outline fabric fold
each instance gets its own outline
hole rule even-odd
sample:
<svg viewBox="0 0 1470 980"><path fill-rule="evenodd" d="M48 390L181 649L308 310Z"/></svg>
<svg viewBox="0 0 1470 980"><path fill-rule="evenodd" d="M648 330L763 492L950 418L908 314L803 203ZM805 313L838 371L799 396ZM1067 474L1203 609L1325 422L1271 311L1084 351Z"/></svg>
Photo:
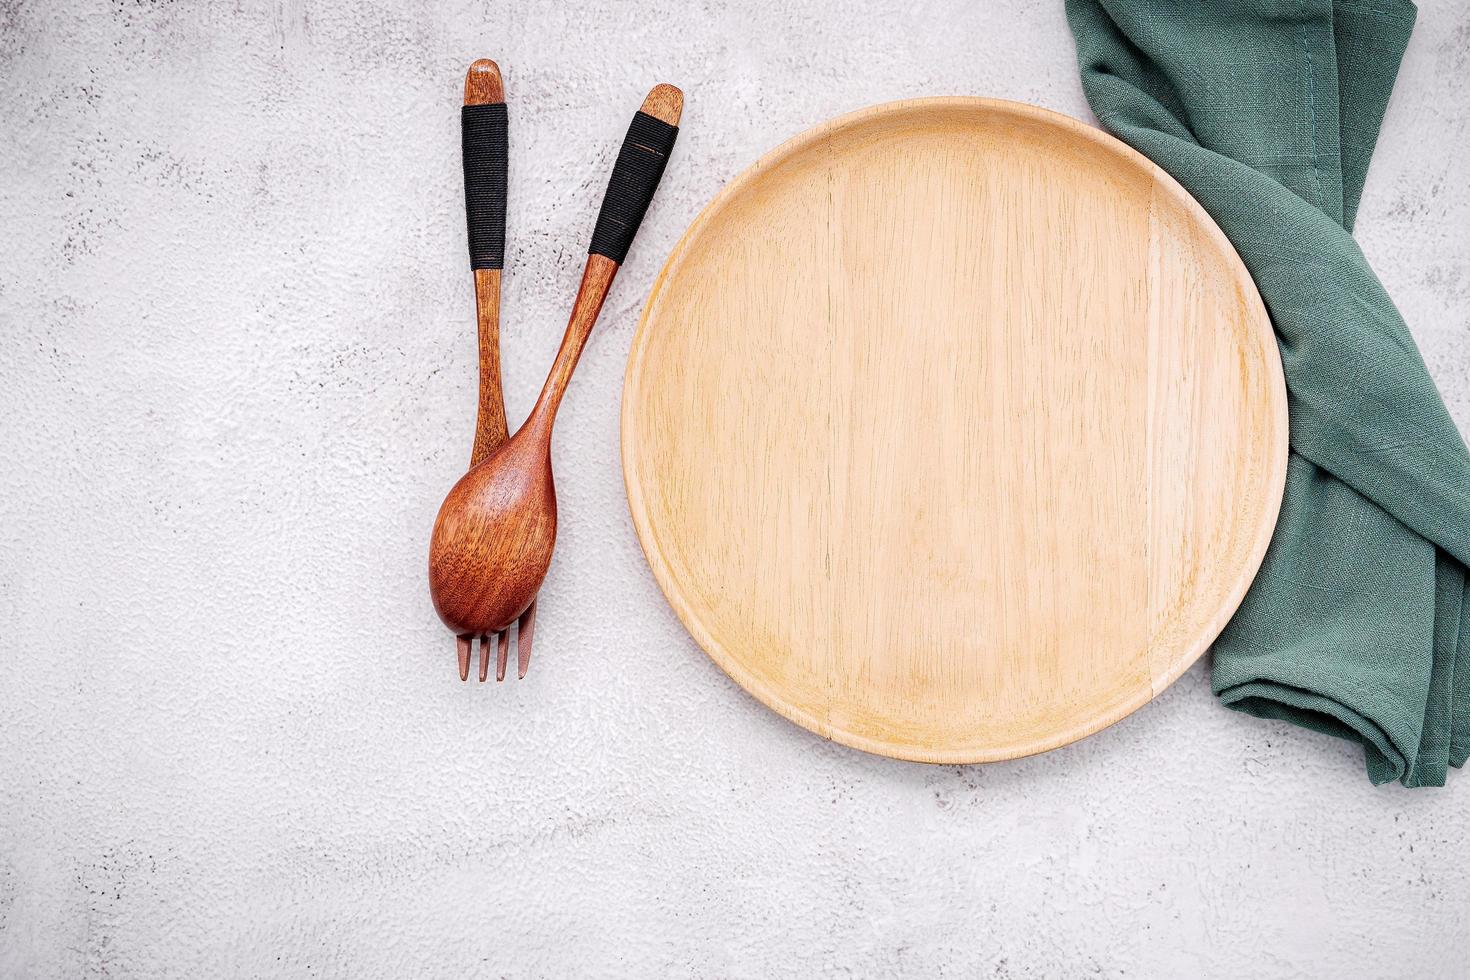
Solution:
<svg viewBox="0 0 1470 980"><path fill-rule="evenodd" d="M1436 786L1470 754L1470 632L1465 567L1470 561L1470 456L1402 319L1350 234L1381 123L1417 11L1408 0L1199 0L1067 0L1084 89L1101 124L1178 179L1220 224L1249 269L1273 320L1287 382L1291 445L1286 492L1277 530L1256 581L1214 648L1213 689L1232 708L1361 742L1372 781Z"/></svg>

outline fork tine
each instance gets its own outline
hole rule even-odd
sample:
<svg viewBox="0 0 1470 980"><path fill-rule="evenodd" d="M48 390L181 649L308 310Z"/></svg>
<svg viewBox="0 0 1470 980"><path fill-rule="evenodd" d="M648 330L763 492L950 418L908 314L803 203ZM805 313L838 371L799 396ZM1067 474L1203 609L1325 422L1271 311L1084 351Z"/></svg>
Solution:
<svg viewBox="0 0 1470 980"><path fill-rule="evenodd" d="M508 661L509 639L509 627L498 634L497 673L497 682L503 682L505 675Z"/></svg>
<svg viewBox="0 0 1470 980"><path fill-rule="evenodd" d="M479 638L480 643L479 648L479 664L478 681L483 684L487 679L489 660L489 648L491 635L482 634Z"/></svg>
<svg viewBox="0 0 1470 980"><path fill-rule="evenodd" d="M468 677L471 648L473 641L473 635L465 634L456 637L459 674L461 681L467 681Z"/></svg>
<svg viewBox="0 0 1470 980"><path fill-rule="evenodd" d="M518 679L522 679L526 676L532 651L532 642L534 631L536 605L534 600L521 616L518 622L517 648L518 670Z"/></svg>

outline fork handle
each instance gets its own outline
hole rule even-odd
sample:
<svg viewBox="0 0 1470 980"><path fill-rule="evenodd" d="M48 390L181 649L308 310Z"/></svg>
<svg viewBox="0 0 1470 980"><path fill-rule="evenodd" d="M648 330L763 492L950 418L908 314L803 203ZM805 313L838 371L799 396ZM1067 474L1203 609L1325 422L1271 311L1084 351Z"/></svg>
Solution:
<svg viewBox="0 0 1470 980"><path fill-rule="evenodd" d="M488 58L475 61L466 74L462 115L462 146L469 253L474 276L479 364L478 410L471 465L478 465L507 439L507 430L499 357L500 284L504 259L508 164L508 125L503 82L498 66Z"/></svg>
<svg viewBox="0 0 1470 980"><path fill-rule="evenodd" d="M468 237L471 266L474 270L503 268L508 174L508 116L505 102L462 106L462 143Z"/></svg>

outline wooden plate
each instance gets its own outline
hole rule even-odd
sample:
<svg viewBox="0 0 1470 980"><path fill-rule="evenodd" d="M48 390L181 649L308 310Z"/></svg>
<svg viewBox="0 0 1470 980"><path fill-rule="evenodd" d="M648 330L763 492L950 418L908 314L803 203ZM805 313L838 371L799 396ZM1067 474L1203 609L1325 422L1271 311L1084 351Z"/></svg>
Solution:
<svg viewBox="0 0 1470 980"><path fill-rule="evenodd" d="M1287 454L1286 392L1270 322L1247 271L1218 227L1174 180L1124 144L1080 122L1030 106L968 97L881 104L820 126L779 147L733 181L692 224L658 278L633 344L623 401L623 463L633 520L656 579L693 637L740 685L790 720L849 746L905 759L952 763L1005 759L1061 746L1123 718L1175 680L1211 643L1239 603L1265 552L1281 502Z"/></svg>

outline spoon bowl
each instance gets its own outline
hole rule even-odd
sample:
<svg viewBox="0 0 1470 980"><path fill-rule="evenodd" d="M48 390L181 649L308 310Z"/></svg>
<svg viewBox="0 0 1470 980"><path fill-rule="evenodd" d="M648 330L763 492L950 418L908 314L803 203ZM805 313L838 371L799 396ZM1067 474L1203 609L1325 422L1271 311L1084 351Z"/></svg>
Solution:
<svg viewBox="0 0 1470 980"><path fill-rule="evenodd" d="M557 510L548 442L527 425L491 456L465 474L448 493L436 520L430 545L430 588L436 611L445 625L458 634L482 635L502 630L514 623L535 598L550 565L556 534Z"/></svg>

